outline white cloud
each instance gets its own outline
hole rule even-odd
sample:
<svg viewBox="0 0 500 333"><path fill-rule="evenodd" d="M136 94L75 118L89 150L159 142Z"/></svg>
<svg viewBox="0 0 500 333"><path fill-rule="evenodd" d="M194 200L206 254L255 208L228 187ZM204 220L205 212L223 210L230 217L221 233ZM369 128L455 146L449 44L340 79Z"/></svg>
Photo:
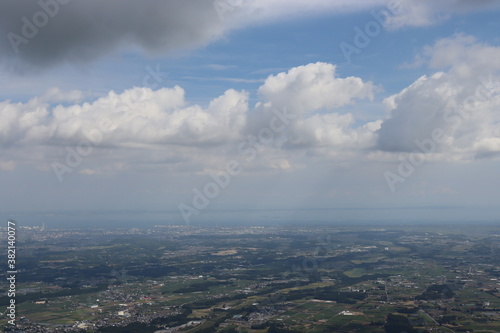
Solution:
<svg viewBox="0 0 500 333"><path fill-rule="evenodd" d="M318 63L293 68L286 73L281 73L277 75L269 77L259 89L259 93L276 108L286 108L296 114L307 114L322 109L332 109L339 108L352 103L356 99L373 98L374 85L370 82L363 82L363 80L357 77L339 78L336 75L336 67L331 64L318 62Z"/></svg>
<svg viewBox="0 0 500 333"><path fill-rule="evenodd" d="M221 161L235 156L239 144L250 136L256 137L260 130L270 126L270 121L277 111L292 115L284 132L276 134L273 142L265 145L261 165L273 168L287 169L295 167L301 154L323 154L327 158L337 158L342 154L352 157L377 148L383 151L414 151L420 149L415 140L421 142L433 137L433 131L440 128L444 131L442 140L436 143L434 153L458 155L462 158L495 156L500 148L500 84L500 78L494 72L500 68L497 58L486 60L476 57L474 52L495 55L499 48L478 43L466 36L456 36L426 48L426 60L432 68L443 67L441 72L420 78L407 88L385 100L388 111L388 119L369 122L362 122L344 108L361 99L372 99L376 89L373 84L356 77L339 78L334 65L325 63L314 63L293 68L288 71L269 76L258 90L261 99L252 110L249 106L249 93L242 91L228 90L221 96L214 98L207 107L190 104L185 98L185 91L179 86L154 90L136 87L120 93L111 92L97 99L78 103L84 94L76 91L67 93L53 87L44 95L23 103L0 102L0 141L7 160L37 164L35 160L46 161L65 154L64 146L75 147L83 141L91 141L96 148L94 155L108 165L107 169L97 165L87 167L82 172L87 175L111 173L117 161L125 163L119 170L127 169L129 162L145 170L159 166L173 170L185 169L195 171L210 167L217 168ZM480 71L467 76L462 68L466 65ZM103 154L111 149L113 155ZM11 169L16 165L6 164ZM458 50L453 56L451 50Z"/></svg>
<svg viewBox="0 0 500 333"><path fill-rule="evenodd" d="M430 77L423 76L399 93L386 99L384 103L388 106L390 113L390 118L384 121L379 132L379 145L383 150L394 151L412 151L418 148L415 143L415 140L423 140L431 137L433 129L442 127L446 124L443 118L444 110L455 106L451 103L461 91L460 87L449 81L449 76L444 73L438 73Z"/></svg>
<svg viewBox="0 0 500 333"><path fill-rule="evenodd" d="M90 139L106 145L117 146L127 146L127 144L211 144L238 137L239 132L244 125L244 115L248 109L246 93L229 90L222 96L214 100L206 110L197 105L189 106L184 99L184 90L178 86L171 89L164 88L156 91L146 88L134 88L119 94L113 92L92 102L67 106L59 105L52 108L42 99L35 98L25 104L21 103L14 104L7 102L0 103L0 136L3 144L22 143L26 144L43 143L75 145L82 140Z"/></svg>
<svg viewBox="0 0 500 333"><path fill-rule="evenodd" d="M41 132L45 132L47 128L46 122L49 114L45 105L35 99L25 104L19 103L15 104L5 101L0 103L0 141L2 145L7 146L17 142L22 141L29 137L37 137Z"/></svg>
<svg viewBox="0 0 500 333"><path fill-rule="evenodd" d="M363 125L360 127L355 126L355 119L353 115L349 113L347 114L331 113L329 114L318 114L302 119L295 121L290 128L288 133L289 141L285 144L290 147L304 148L313 147L333 148L338 151L344 151L348 152L371 148L376 143L376 137L375 132L380 128L380 121L372 122Z"/></svg>
<svg viewBox="0 0 500 333"><path fill-rule="evenodd" d="M452 73L461 77L471 77L485 74L500 70L500 47L493 46L483 43L478 42L476 38L470 35L458 34L452 37L441 39L431 46L425 48L422 56L428 59L429 66L432 68L450 68Z"/></svg>
<svg viewBox="0 0 500 333"><path fill-rule="evenodd" d="M277 109L288 114L293 113L293 118L285 132L275 136L281 140L264 147L271 156L265 158L268 167L286 169L293 166L286 156L281 156L279 152L283 147L306 150L310 148L329 147L339 151L365 149L375 144L374 132L379 128L379 122L358 125L353 114L343 112L342 107L352 104L358 99L372 99L374 89L373 84L356 77L337 78L334 65L323 63L314 63L269 77L259 90L261 100L252 111L248 106L249 94L229 89L223 95L213 99L206 108L189 104L181 87L165 88L157 90L136 87L120 93L110 92L105 96L86 102L76 102L84 95L80 92L65 92L53 87L41 97L36 97L25 103L13 103L6 101L0 103L0 142L6 150L15 146L21 150L37 147L40 161L46 161L48 156L66 155L65 147L76 147L83 142L90 142L96 149L93 155L108 163L119 160L141 162L142 165L193 163L190 167L197 168L196 163L202 160L205 165L215 166L249 136L257 136L260 130L270 126L269 122ZM83 174L103 174L98 167L84 169ZM98 150L113 150L113 155L106 156ZM24 159L27 155L17 154L17 158ZM161 153L167 147L169 154Z"/></svg>
<svg viewBox="0 0 500 333"><path fill-rule="evenodd" d="M374 144L374 131L378 128L373 128L369 125L357 127L354 115L349 113L342 113L342 108L361 99L372 99L375 88L371 82L365 82L357 77L339 78L336 73L336 67L331 64L318 62L304 66L295 67L287 72L269 76L258 92L267 104L257 103L255 115L257 119L252 119L253 131L266 125L275 110L284 110L295 117L292 121L287 131L287 141L284 146L291 148L328 147L338 150L344 150L364 148Z"/></svg>
<svg viewBox="0 0 500 333"><path fill-rule="evenodd" d="M425 58L431 68L445 70L428 77L423 76L399 93L386 99L385 102L390 113L389 118L382 123L378 140L380 149L391 151L426 151L430 147L436 147L430 152L441 153L445 156L462 159L468 159L481 156L494 156L494 153L500 152L498 143L500 135L500 78L498 74L500 68L500 47L479 43L471 36L458 35L438 41L424 50ZM440 140L435 139L435 134L441 131ZM422 149L423 142L427 142L427 148Z"/></svg>

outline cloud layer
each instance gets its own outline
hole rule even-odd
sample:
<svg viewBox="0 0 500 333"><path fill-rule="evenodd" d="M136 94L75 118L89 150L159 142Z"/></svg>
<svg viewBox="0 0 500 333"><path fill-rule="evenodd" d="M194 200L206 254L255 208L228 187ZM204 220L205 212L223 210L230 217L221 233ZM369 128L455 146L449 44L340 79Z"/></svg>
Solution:
<svg viewBox="0 0 500 333"><path fill-rule="evenodd" d="M94 101L66 106L60 104L53 107L47 102L45 97L33 99L26 103L17 103L1 102L0 107L0 116L2 120L0 130L1 143L5 146L19 144L65 144L74 145L83 140L102 134L101 144L125 147L129 144L167 144L190 145L208 145L228 141L245 126L245 117L248 110L247 93L230 90L212 101L206 110L197 105L189 106L184 97L184 90L178 86L170 89L165 88L154 91L148 88L134 88L119 94L112 92Z"/></svg>
<svg viewBox="0 0 500 333"><path fill-rule="evenodd" d="M55 88L24 103L0 102L0 144L4 153L0 166L1 170L12 170L20 163L37 159L44 165L65 152L65 147L79 147L84 141L97 148L96 158L101 150L113 150L114 156L105 158L106 163L120 163L119 169L131 161L140 161L143 166L166 162L172 164L181 163L191 171L200 172L236 155L242 142L254 142L267 153L254 163L254 167L287 169L300 166L305 155L328 159L368 159L381 161L397 159L399 153L421 152L434 159L455 160L468 160L482 158L496 158L500 152L500 47L480 43L471 36L458 35L440 40L424 49L416 58L436 73L423 76L397 94L384 99L388 112L386 118L368 122L359 120L349 107L362 100L372 100L380 92L373 83L358 77L339 77L335 65L319 62L293 68L288 71L269 76L258 90L259 102L251 106L249 92L228 89L223 95L213 98L206 107L190 103L185 97L185 90L178 86L155 90L137 87L119 93L111 92L99 98L83 102L85 95L80 91L64 92ZM286 115L286 129L276 130L275 118L278 113ZM272 132L272 143L260 137L264 129Z"/></svg>
<svg viewBox="0 0 500 333"><path fill-rule="evenodd" d="M488 153L498 152L498 144L500 132L499 122L500 118L498 111L500 107L500 48L477 42L472 36L457 35L452 37L439 40L434 45L426 47L418 59L423 60L433 69L445 70L430 76L423 76L399 93L384 100L391 115L382 124L378 134L379 147L383 150L408 152L421 150L422 142L434 141L435 148L432 153L452 153L482 156ZM433 140L434 133L443 132L441 140Z"/></svg>
<svg viewBox="0 0 500 333"><path fill-rule="evenodd" d="M287 124L286 138L273 148L292 147L300 148L315 147L328 147L338 150L365 148L373 143L373 131L379 127L377 123L356 127L354 115L342 111L342 107L351 104L356 100L373 98L374 85L357 77L337 78L334 65L323 63L315 63L294 68L287 72L269 77L260 88L261 101L252 108L249 104L249 94L244 91L227 90L223 95L213 99L206 108L190 104L185 98L185 91L179 86L155 90L136 87L120 93L111 92L93 101L80 102L84 93L75 91L65 94L57 89L51 89L44 95L23 103L13 103L6 101L0 102L0 143L7 152L21 147L76 147L84 141L98 147L118 149L124 148L155 151L158 147L165 147L182 157L188 150L197 149L200 156L221 148L233 150L249 136L258 137L261 129L271 127L270 122L277 112L292 116Z"/></svg>
<svg viewBox="0 0 500 333"><path fill-rule="evenodd" d="M98 0L75 1L71 0L41 0L37 1L0 1L0 50L1 58L6 66L19 70L41 69L67 63L81 63L89 62L118 50L139 51L152 55L202 46L219 38L232 29L261 22L289 19L299 16L320 14L326 11L337 14L392 8L393 12L385 18L388 29L399 29L406 26L422 26L434 24L456 13L500 7L496 1L445 0L440 2L428 0L419 1L399 0L390 1L380 0L344 0L340 1L318 0L305 1L263 0L256 1L238 0L217 0L213 1L197 0L170 1L152 0L138 2L133 0L109 0L104 3Z"/></svg>

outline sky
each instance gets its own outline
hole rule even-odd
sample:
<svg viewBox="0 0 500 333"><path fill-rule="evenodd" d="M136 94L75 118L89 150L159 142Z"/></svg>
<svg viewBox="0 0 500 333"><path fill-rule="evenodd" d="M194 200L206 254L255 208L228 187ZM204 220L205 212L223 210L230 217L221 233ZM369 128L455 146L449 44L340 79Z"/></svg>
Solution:
<svg viewBox="0 0 500 333"><path fill-rule="evenodd" d="M500 146L500 2L485 0L307 0L62 0L4 1L0 5L0 217L26 223L110 224L125 220L137 226L147 222L196 225L210 222L233 223L395 222L461 222L498 221Z"/></svg>

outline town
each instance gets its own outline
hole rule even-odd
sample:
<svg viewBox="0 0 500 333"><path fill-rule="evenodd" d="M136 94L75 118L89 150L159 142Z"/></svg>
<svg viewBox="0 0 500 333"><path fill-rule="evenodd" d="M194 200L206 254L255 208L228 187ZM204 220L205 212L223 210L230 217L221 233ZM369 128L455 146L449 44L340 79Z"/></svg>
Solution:
<svg viewBox="0 0 500 333"><path fill-rule="evenodd" d="M52 229L44 227L19 227L18 232L18 266L16 300L17 313L15 326L9 324L7 315L0 322L11 332L299 332L500 332L500 299L499 230L495 224L486 225L422 226L302 225L245 227L215 226L157 225L151 228L113 229ZM4 310L8 305L9 299L5 293L0 299Z"/></svg>

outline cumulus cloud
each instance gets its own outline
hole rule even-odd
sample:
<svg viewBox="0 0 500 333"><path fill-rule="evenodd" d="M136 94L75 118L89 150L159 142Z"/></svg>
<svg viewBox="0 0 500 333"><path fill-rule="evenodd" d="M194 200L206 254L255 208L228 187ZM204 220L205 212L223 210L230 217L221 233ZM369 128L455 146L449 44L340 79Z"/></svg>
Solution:
<svg viewBox="0 0 500 333"><path fill-rule="evenodd" d="M389 113L386 119L363 123L346 107L360 100L371 100L377 90L374 84L357 77L338 77L335 65L324 63L314 63L293 68L288 71L269 76L258 90L259 102L250 108L248 92L229 89L223 95L216 97L205 107L186 101L184 89L178 86L155 90L137 87L118 93L112 91L99 98L82 102L87 97L81 91L66 92L57 88L51 88L43 95L24 102L0 101L0 145L7 154L1 168L7 170L14 168L23 158L21 152L28 148L31 156L42 160L67 146L76 147L85 140L100 148L114 150L114 156L105 158L113 165L118 161L142 161L143 165L185 162L202 158L204 165L215 166L222 155L235 154L241 142L253 136L256 141L262 129L271 127L271 120L279 113L286 115L286 128L275 133L275 141L264 144L268 157L263 158L270 168L288 169L294 166L289 154L290 150L330 154L334 152L349 154L366 151L406 152L417 151L432 139L432 153L457 154L463 157L491 157L500 153L500 82L498 58L500 48L480 43L467 36L460 35L438 41L424 50L427 65L442 71L420 78L399 93L384 99ZM83 171L86 175L109 173L110 167L102 169L96 168ZM490 55L491 59L477 58L475 52ZM439 140L434 140L436 129L440 131ZM190 165L195 170L199 170L200 165Z"/></svg>
<svg viewBox="0 0 500 333"><path fill-rule="evenodd" d="M449 68L453 74L462 77L470 77L482 75L500 70L500 47L490 45L479 42L474 36L458 34L452 37L441 39L431 46L426 47L423 52L419 55L422 59L426 59L430 68L438 69Z"/></svg>
<svg viewBox="0 0 500 333"><path fill-rule="evenodd" d="M378 133L378 145L382 150L407 152L416 151L451 154L459 154L463 158L469 158L499 151L500 119L500 77L498 73L500 66L500 48L477 42L472 36L459 35L440 40L433 45L425 48L424 53L426 61L431 68L444 70L429 76L423 76L399 93L384 100L390 113L389 118L383 122Z"/></svg>
<svg viewBox="0 0 500 333"><path fill-rule="evenodd" d="M213 100L206 110L196 105L191 106L186 104L183 88L175 87L170 89L165 88L154 91L148 88L133 88L118 94L113 92L92 102L80 104L51 106L43 99L35 98L26 103L11 103L7 101L0 104L0 139L3 145L22 144L64 144L75 145L82 140L98 141L102 144L114 146L126 146L130 144L176 144L180 145L197 144L211 144L234 138L245 124L244 117L248 109L247 93L229 90L223 95Z"/></svg>
<svg viewBox="0 0 500 333"><path fill-rule="evenodd" d="M288 71L269 76L258 90L259 102L253 107L249 106L249 93L228 89L223 95L213 98L207 107L189 103L185 97L185 91L180 86L155 90L137 87L118 93L112 91L99 98L82 102L86 95L78 91L65 92L57 88L50 88L47 93L23 103L0 102L0 144L5 152L11 147L46 147L36 152L42 161L45 155L54 153L50 147L76 146L81 142L87 140L104 149L115 149L114 161L140 160L145 163L184 162L203 156L205 165L215 165L220 156L235 152L239 144L250 136L257 137L261 129L270 127L270 122L277 112L288 115L287 127L266 148L271 155L267 160L269 167L287 169L294 166L286 152L324 149L324 153L352 153L377 149L388 152L409 152L421 149L421 143L434 138L436 130L441 130L439 142L433 142L433 152L447 154L451 153L469 157L491 157L500 152L500 83L499 68L500 48L479 42L469 36L457 35L437 42L425 48L421 55L431 69L440 69L435 74L423 76L397 94L386 98L384 102L388 110L388 119L362 123L347 107L359 100L371 100L378 89L372 83L357 77L338 77L335 65L319 62L293 68ZM109 168L85 170L88 175L108 172ZM1 169L15 168L16 164L5 162ZM151 152L146 159L140 153L145 151ZM19 162L10 154L6 160ZM168 153L160 150L168 147Z"/></svg>
<svg viewBox="0 0 500 333"><path fill-rule="evenodd" d="M374 85L370 82L363 82L363 80L357 77L340 78L336 76L336 66L330 64L318 62L318 63L297 67L292 69L286 73L282 73L268 78L258 91L262 95L265 100L271 102L276 108L286 108L291 111L298 114L303 114L313 112L320 109L335 109L352 103L354 99L373 98Z"/></svg>
<svg viewBox="0 0 500 333"><path fill-rule="evenodd" d="M374 145L376 137L375 132L380 128L380 121L370 122L358 127L355 124L355 117L350 113L345 114L333 113L328 114L317 114L293 123L289 130L289 142L286 143L288 147L321 147L330 149L334 148L338 151L353 151L370 148Z"/></svg>
<svg viewBox="0 0 500 333"><path fill-rule="evenodd" d="M268 124L277 110L284 111L294 117L287 131L287 141L285 146L298 148L311 147L335 147L339 149L356 148L369 146L370 134L365 133L368 127L356 128L354 115L341 112L342 108L362 99L372 99L375 89L374 85L357 77L339 78L336 73L336 66L319 62L293 68L287 72L269 76L263 85L258 89L258 93L265 102L258 103L249 121L250 131L256 131Z"/></svg>
<svg viewBox="0 0 500 333"><path fill-rule="evenodd" d="M241 142L250 136L258 137L261 129L270 127L270 121L278 113L285 115L285 121L275 126L287 125L281 134L281 141L268 145L268 150L277 152L283 148L306 149L320 147L327 147L340 151L366 149L375 143L375 132L379 127L379 122L358 125L354 115L341 109L359 99L371 99L374 92L373 84L356 77L339 78L333 64L315 63L294 68L289 71L269 76L259 90L260 101L251 110L248 92L229 89L221 96L213 98L207 107L189 103L185 98L185 91L179 86L155 90L137 87L118 93L112 91L97 99L81 102L84 94L77 91L66 92L56 88L49 89L47 93L23 103L0 102L0 143L5 151L12 147L45 147L42 153L48 153L50 147L76 147L84 141L105 149L115 149L115 158L127 161L127 154L134 157L129 160L148 160L151 164L167 160L173 161L189 160L195 151L207 161L219 158L209 157L210 153L215 156L236 149ZM267 159L271 167L290 167L285 156ZM168 147L170 155L158 154L158 147ZM140 151L152 151L147 159L137 157ZM98 174L87 170L85 174Z"/></svg>
<svg viewBox="0 0 500 333"><path fill-rule="evenodd" d="M450 100L456 96L461 88L449 82L449 78L443 73L437 73L431 77L423 76L411 85L398 94L390 97L385 100L387 106L391 113L389 118L383 122L379 131L379 145L383 150L392 151L412 151L416 149L415 141L420 141L431 137L432 131L436 128L443 127L444 123L443 115L445 108L453 107Z"/></svg>

